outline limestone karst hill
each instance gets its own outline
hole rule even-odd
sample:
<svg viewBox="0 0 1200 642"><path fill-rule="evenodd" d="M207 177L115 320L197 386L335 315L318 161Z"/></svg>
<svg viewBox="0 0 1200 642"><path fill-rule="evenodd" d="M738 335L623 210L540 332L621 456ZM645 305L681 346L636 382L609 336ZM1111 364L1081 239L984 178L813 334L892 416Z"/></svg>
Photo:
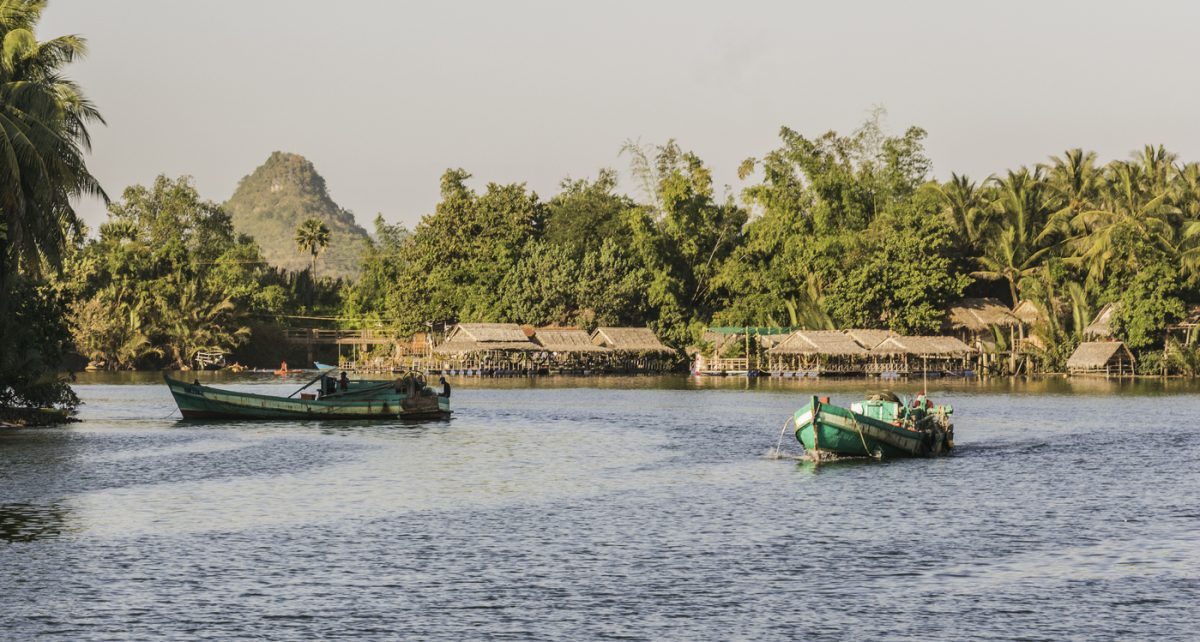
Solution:
<svg viewBox="0 0 1200 642"><path fill-rule="evenodd" d="M297 271L305 269L309 263L309 256L297 248L295 241L296 230L307 218L316 218L324 222L332 232L329 247L322 253L317 267L318 275L348 277L354 275L368 235L356 222L352 213L338 206L329 195L325 182L310 161L297 154L275 151L262 165L240 180L236 191L224 206L231 216L236 232L252 235L262 248L266 259L273 265Z"/></svg>

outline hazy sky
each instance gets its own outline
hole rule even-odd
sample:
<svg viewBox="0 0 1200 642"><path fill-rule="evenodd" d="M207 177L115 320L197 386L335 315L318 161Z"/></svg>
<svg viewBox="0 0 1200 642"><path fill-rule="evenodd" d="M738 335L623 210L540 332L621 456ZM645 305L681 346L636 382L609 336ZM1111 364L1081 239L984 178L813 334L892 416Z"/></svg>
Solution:
<svg viewBox="0 0 1200 642"><path fill-rule="evenodd" d="M192 175L204 197L221 201L274 149L300 153L314 162L336 200L367 227L376 212L411 226L438 201L438 177L448 167L464 167L477 183L523 181L548 198L563 178L593 176L599 167L628 168L617 152L626 138L659 143L673 136L712 166L719 182L738 188L735 171L740 160L773 149L781 124L808 134L854 129L874 105L885 105L893 132L915 123L929 130L927 148L939 178L957 170L977 178L1077 146L1095 149L1105 159L1124 157L1146 142L1162 143L1189 160L1200 160L1200 2L829 2L467 2L268 0L51 0L39 37L79 33L90 40L91 57L71 69L109 122L95 130L91 170L114 198L129 184L150 182L157 174ZM104 217L101 204L87 201L78 209L92 226ZM635 190L626 173L623 189Z"/></svg>

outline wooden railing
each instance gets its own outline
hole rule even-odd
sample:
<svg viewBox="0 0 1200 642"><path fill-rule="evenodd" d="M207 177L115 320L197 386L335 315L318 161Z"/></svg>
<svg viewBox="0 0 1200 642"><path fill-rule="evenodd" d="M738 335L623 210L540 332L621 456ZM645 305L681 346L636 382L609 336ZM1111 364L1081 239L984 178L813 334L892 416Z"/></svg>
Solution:
<svg viewBox="0 0 1200 642"><path fill-rule="evenodd" d="M342 330L308 328L285 330L285 338L290 341L306 343L308 342L325 343L350 340L367 341L375 340L402 341L408 340L398 336L395 332L377 329Z"/></svg>
<svg viewBox="0 0 1200 642"><path fill-rule="evenodd" d="M745 358L713 358L706 363L706 368L711 371L743 371L748 370L748 366L749 360Z"/></svg>

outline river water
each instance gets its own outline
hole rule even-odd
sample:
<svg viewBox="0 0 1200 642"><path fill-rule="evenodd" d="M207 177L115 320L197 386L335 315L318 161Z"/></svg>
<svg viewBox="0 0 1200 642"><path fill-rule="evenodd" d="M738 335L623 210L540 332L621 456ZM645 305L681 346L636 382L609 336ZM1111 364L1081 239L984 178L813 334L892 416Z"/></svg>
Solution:
<svg viewBox="0 0 1200 642"><path fill-rule="evenodd" d="M828 393L836 404L860 398L865 382L787 382L669 378L457 380L453 420L407 425L384 422L180 423L168 392L153 376L93 376L80 378L81 423L61 428L0 431L0 638L7 640L470 639L546 640L593 639L1194 640L1200 638L1200 389L1188 383L1087 381L987 382L932 381L930 395L955 407L958 452L943 459L837 463L814 468L789 436L780 459L771 458L784 419L813 394ZM226 382L235 389L289 393L299 383L247 376ZM911 393L920 383L895 385Z"/></svg>

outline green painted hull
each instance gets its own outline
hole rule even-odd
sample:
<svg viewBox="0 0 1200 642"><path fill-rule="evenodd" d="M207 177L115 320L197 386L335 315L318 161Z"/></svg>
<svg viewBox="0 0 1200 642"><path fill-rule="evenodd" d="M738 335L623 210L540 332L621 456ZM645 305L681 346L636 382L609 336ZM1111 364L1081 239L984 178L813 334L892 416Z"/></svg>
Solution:
<svg viewBox="0 0 1200 642"><path fill-rule="evenodd" d="M936 417L931 415L920 430L910 429L853 412L845 408L815 400L796 411L794 416L795 436L807 451L819 458L826 456L893 458L902 457L927 457L945 454L953 447L953 429L933 424Z"/></svg>
<svg viewBox="0 0 1200 642"><path fill-rule="evenodd" d="M289 398L232 391L165 378L168 386L182 414L185 419L227 419L250 420L307 419L437 419L449 417L451 413L448 397L418 395L410 399L386 386L376 386L358 393L324 399Z"/></svg>

